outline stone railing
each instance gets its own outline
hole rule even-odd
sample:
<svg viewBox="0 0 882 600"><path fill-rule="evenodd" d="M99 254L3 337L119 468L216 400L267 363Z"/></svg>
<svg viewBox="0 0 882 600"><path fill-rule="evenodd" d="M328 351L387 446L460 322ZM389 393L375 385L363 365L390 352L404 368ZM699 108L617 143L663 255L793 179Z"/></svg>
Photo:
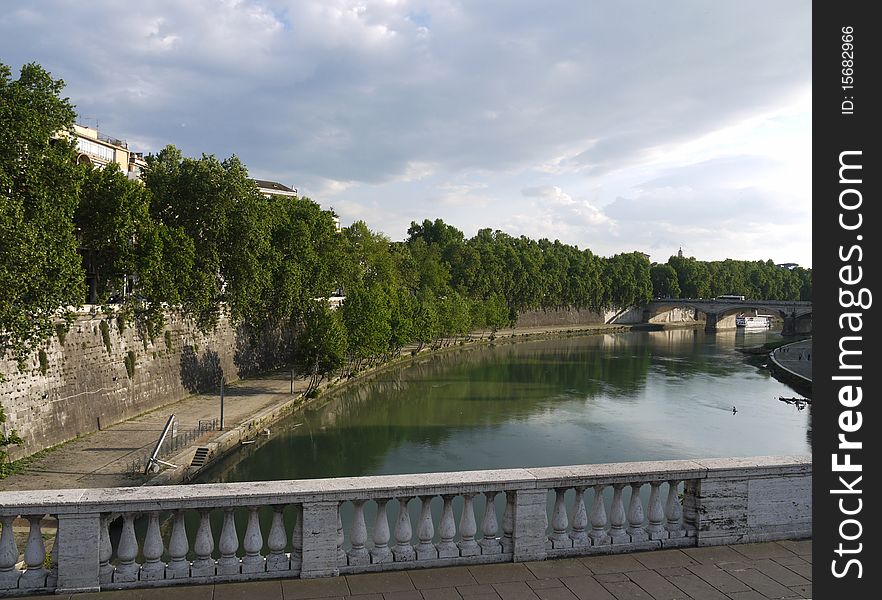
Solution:
<svg viewBox="0 0 882 600"><path fill-rule="evenodd" d="M107 489L11 492L0 493L0 595L80 591L292 577L310 578L383 570L546 559L554 557L807 537L811 534L811 457L761 457L757 458L651 462L372 477ZM54 528L58 531L48 557L43 537ZM28 534L25 541L16 542L15 531Z"/></svg>

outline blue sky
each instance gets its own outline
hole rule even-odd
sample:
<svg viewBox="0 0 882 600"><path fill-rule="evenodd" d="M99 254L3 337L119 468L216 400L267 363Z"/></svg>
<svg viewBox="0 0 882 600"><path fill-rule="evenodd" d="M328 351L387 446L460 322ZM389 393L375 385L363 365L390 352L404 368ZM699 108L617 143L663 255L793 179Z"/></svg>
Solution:
<svg viewBox="0 0 882 600"><path fill-rule="evenodd" d="M187 154L239 155L255 177L280 181L339 213L344 225L360 218L392 239L403 239L410 221L439 217L472 235L483 226L537 238L558 239L606 255L639 249L661 263L680 248L699 259L762 259L811 265L811 2L799 1L758 2L587 0L565 2L406 0L375 2L340 0L163 0L138 2L46 0L22 3L5 0L0 5L0 59L15 70L34 60L68 83L66 91L83 121L148 153L174 143Z"/></svg>

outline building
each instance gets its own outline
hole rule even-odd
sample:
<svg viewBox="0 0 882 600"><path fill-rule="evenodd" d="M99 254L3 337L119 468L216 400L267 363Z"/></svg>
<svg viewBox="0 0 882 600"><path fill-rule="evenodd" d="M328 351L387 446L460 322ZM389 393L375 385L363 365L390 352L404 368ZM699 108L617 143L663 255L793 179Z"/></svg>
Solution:
<svg viewBox="0 0 882 600"><path fill-rule="evenodd" d="M796 263L780 263L782 264L777 264L776 266L790 270L794 270L793 269L798 267L799 265Z"/></svg>
<svg viewBox="0 0 882 600"><path fill-rule="evenodd" d="M296 188L290 188L280 183L272 181L255 179L253 180L257 185L259 190L265 197L270 198L274 196L279 196L296 198L298 192Z"/></svg>
<svg viewBox="0 0 882 600"><path fill-rule="evenodd" d="M74 124L73 135L75 139L78 154L77 159L77 164L89 164L99 167L104 167L113 162L117 163L122 172L127 173L129 169L129 150L125 141L101 134L97 129L77 124Z"/></svg>
<svg viewBox="0 0 882 600"><path fill-rule="evenodd" d="M130 152L126 141L102 134L96 128L75 124L73 130L70 134L75 140L76 144L78 164L87 164L102 168L112 163L116 163L122 172L132 179L140 181L143 172L147 165L142 152Z"/></svg>

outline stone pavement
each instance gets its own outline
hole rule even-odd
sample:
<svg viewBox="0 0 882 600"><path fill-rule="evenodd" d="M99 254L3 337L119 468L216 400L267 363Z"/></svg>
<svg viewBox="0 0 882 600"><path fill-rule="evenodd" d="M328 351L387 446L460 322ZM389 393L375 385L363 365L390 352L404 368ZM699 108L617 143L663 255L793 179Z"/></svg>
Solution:
<svg viewBox="0 0 882 600"><path fill-rule="evenodd" d="M780 365L801 376L811 381L812 377L812 363L811 359L812 351L812 339L810 338L782 346L774 351L774 358Z"/></svg>
<svg viewBox="0 0 882 600"><path fill-rule="evenodd" d="M196 427L200 421L219 418L219 394L213 393L194 396L93 433L68 443L53 451L29 465L26 472L0 480L0 491L79 488L117 487L139 485L145 479L127 474L133 461L151 453L171 413L176 415L179 431ZM290 394L290 372L286 370L270 373L258 378L239 381L226 387L224 407L226 431L248 421L253 415L275 404L285 404L297 397ZM196 446L221 433L214 431L195 441ZM296 380L295 393L306 388L306 380Z"/></svg>
<svg viewBox="0 0 882 600"><path fill-rule="evenodd" d="M811 540L803 540L648 552L570 559L377 573L308 580L292 579L239 583L117 591L59 596L73 600L240 600L331 600L347 598L358 600L765 600L784 598L811 598Z"/></svg>

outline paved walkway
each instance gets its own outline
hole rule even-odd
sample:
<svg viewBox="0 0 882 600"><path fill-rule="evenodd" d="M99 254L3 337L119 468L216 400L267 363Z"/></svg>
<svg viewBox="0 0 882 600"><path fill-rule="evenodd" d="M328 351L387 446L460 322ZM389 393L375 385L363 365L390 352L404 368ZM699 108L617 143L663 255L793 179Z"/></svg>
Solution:
<svg viewBox="0 0 882 600"><path fill-rule="evenodd" d="M268 580L256 582L117 591L54 597L75 600L312 600L316 599L393 600L765 600L784 598L811 598L811 541L784 541L765 543L660 551L571 559L366 574L315 580Z"/></svg>
<svg viewBox="0 0 882 600"><path fill-rule="evenodd" d="M196 427L200 420L219 419L219 396L215 394L196 395L70 442L44 456L30 465L26 472L0 480L0 491L19 490L114 487L141 485L144 480L143 476L131 476L131 462L150 455L171 413L176 415L179 431ZM247 421L258 412L275 404L286 404L296 397L290 394L290 371L280 371L254 379L244 380L226 387L224 404L225 426L227 430ZM193 441L196 446L221 433L216 431L205 434L202 439ZM295 393L306 388L306 381L295 381Z"/></svg>
<svg viewBox="0 0 882 600"><path fill-rule="evenodd" d="M812 339L810 338L782 346L774 351L774 359L782 366L810 381L812 380Z"/></svg>

